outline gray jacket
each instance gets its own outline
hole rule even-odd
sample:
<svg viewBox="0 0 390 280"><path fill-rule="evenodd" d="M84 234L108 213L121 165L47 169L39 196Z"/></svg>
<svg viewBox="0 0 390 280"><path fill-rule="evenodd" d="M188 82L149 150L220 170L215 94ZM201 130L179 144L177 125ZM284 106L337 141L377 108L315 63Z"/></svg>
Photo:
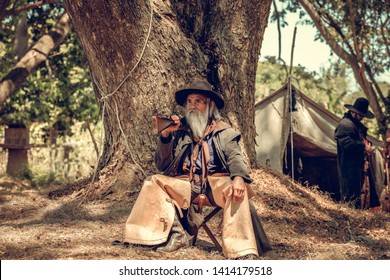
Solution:
<svg viewBox="0 0 390 280"><path fill-rule="evenodd" d="M252 182L242 156L241 149L238 143L241 137L240 133L235 130L229 125L222 121L218 121L216 127L212 133L212 142L215 148L215 153L220 160L223 172L229 173L232 180L235 176L239 176L243 178L245 182L250 183ZM184 174L184 171L182 170L183 162L190 152L193 141L188 126L185 125L185 121L182 120L183 128L173 133L166 139L159 137L155 160L158 168L165 175L173 177Z"/></svg>

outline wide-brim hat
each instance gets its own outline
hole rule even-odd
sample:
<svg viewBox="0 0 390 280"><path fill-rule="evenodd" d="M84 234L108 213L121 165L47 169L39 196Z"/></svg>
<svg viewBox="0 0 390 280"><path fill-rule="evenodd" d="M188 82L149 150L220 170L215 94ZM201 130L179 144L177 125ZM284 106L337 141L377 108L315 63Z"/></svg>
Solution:
<svg viewBox="0 0 390 280"><path fill-rule="evenodd" d="M197 79L190 84L185 88L177 91L175 94L175 99L177 103L181 106L184 106L185 103L189 94L194 94L196 93L204 95L214 101L218 109L222 109L224 106L224 100L222 96L216 92L212 90L212 85L206 81Z"/></svg>
<svg viewBox="0 0 390 280"><path fill-rule="evenodd" d="M354 104L354 105L349 104L345 104L344 106L351 111L356 113L364 117L371 119L372 119L376 116L373 113L368 110L369 104L368 100L365 98L357 98Z"/></svg>

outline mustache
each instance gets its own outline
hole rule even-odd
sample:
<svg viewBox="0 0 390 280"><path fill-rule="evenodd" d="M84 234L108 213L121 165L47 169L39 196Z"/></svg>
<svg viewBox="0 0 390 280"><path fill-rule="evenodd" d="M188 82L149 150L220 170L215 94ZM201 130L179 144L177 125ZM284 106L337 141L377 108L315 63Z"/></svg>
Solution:
<svg viewBox="0 0 390 280"><path fill-rule="evenodd" d="M193 109L187 109L189 110L186 112L190 113L199 112L201 111L195 108Z"/></svg>
<svg viewBox="0 0 390 280"><path fill-rule="evenodd" d="M200 110L196 109L191 109L186 112L186 116L190 118L200 118L204 117L204 112L203 114Z"/></svg>
<svg viewBox="0 0 390 280"><path fill-rule="evenodd" d="M202 137L203 135L208 122L208 117L206 112L202 112L199 110L194 108L186 112L186 116L187 122L194 134L199 137Z"/></svg>

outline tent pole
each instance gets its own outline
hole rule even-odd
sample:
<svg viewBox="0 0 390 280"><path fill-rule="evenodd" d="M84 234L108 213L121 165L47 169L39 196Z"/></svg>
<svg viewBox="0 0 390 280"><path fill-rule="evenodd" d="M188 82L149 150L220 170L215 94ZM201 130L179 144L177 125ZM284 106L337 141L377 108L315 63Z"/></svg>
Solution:
<svg viewBox="0 0 390 280"><path fill-rule="evenodd" d="M291 160L291 171L292 181L294 181L295 180L294 175L294 153L293 128L292 112L293 108L292 109L293 103L291 84L291 80L290 75L288 81L288 86L290 102L290 142Z"/></svg>
<svg viewBox="0 0 390 280"><path fill-rule="evenodd" d="M291 152L291 170L292 174L291 174L293 183L295 181L294 170L294 155L293 126L292 114L293 110L293 105L292 86L291 79L293 62L293 58L295 43L296 34L297 30L297 28L295 25L293 36L293 38L291 50L291 57L289 73L288 78L288 86L290 102L290 138L291 148L290 146Z"/></svg>

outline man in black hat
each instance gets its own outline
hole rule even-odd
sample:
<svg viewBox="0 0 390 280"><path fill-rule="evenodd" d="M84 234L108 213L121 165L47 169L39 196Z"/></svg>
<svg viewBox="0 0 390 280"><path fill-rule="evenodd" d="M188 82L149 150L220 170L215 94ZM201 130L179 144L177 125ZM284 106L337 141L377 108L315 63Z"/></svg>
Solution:
<svg viewBox="0 0 390 280"><path fill-rule="evenodd" d="M338 170L340 181L340 189L341 199L347 201L354 203L355 208L361 208L364 203L361 199L365 195L361 196L367 168L365 171L365 159L372 154L371 144L367 140L367 128L361 123L364 118L374 119L374 114L368 110L369 104L368 100L364 98L357 98L353 106L349 104L344 105L349 111L344 116L335 130L335 138L337 142ZM377 203L378 199L371 199L371 204ZM371 197L377 194L374 189L371 193ZM379 205L370 205L374 207ZM366 162L366 169L368 166Z"/></svg>
<svg viewBox="0 0 390 280"><path fill-rule="evenodd" d="M187 87L175 93L175 101L185 109L185 117L180 120L176 115L170 117L173 123L161 131L156 152L156 162L158 169L164 173L155 175L146 180L128 218L125 226L124 243L150 245L158 245L157 251L166 252L172 252L189 245L187 234L184 230L180 221L186 222L185 216L187 212L191 213L192 202L202 199L210 205L219 206L224 209L222 223L223 254L228 258L236 259L251 255L253 256L266 255L271 258L277 258L262 227L255 209L249 200L254 193L249 185L252 181L242 156L239 144L240 134L229 125L221 120L220 111L224 106L224 100L221 95L212 90L211 84L203 80L196 80ZM192 236L194 230L186 225L187 232Z"/></svg>

